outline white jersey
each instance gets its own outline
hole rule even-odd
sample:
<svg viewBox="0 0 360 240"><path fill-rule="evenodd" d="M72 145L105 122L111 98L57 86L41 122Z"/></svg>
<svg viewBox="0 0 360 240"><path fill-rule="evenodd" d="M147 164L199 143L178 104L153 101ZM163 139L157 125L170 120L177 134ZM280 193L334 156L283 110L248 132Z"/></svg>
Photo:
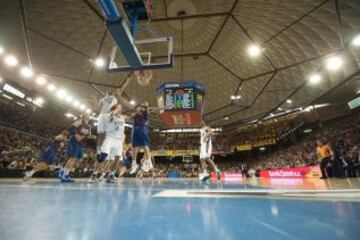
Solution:
<svg viewBox="0 0 360 240"><path fill-rule="evenodd" d="M208 137L209 133L207 132L205 127L204 127L200 129L200 145L202 146L207 144L211 144L212 142L212 141L211 137ZM206 137L208 141L205 141Z"/></svg>
<svg viewBox="0 0 360 240"><path fill-rule="evenodd" d="M118 102L117 98L113 95L108 95L104 97L100 100L101 107L100 114L105 114L110 112L111 108L117 104Z"/></svg>
<svg viewBox="0 0 360 240"><path fill-rule="evenodd" d="M110 118L109 119L108 117L109 121L107 125L106 136L116 139L123 139L125 135L125 120L124 116L120 115L121 116L114 116Z"/></svg>
<svg viewBox="0 0 360 240"><path fill-rule="evenodd" d="M212 141L211 137L212 136L208 137L209 133L207 132L205 127L204 127L200 129L200 159L208 159L211 157L212 149ZM205 140L206 138L207 140L207 141Z"/></svg>

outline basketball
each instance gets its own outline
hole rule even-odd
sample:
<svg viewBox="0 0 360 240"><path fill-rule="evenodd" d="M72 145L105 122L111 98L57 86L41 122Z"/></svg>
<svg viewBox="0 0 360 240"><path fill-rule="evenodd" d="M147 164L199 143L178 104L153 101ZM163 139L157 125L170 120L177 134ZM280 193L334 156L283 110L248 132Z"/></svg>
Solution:
<svg viewBox="0 0 360 240"><path fill-rule="evenodd" d="M152 77L152 71L150 70L141 70L139 71L135 71L134 74L135 78L140 86L148 86Z"/></svg>

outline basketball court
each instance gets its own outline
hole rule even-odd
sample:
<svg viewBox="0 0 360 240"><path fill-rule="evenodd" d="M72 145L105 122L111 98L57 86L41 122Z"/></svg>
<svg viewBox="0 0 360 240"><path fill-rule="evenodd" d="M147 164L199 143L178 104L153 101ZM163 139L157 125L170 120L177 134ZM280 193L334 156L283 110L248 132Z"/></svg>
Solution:
<svg viewBox="0 0 360 240"><path fill-rule="evenodd" d="M18 180L1 180L0 191L0 206L8 206L2 209L0 217L1 225L1 235L3 239L154 239L239 239L239 236L254 239L326 239L357 239L358 233L360 206L360 183L359 179L349 180L333 180L329 181L317 180L281 179L263 183L260 179L248 179L243 182L229 183L200 183L196 180L171 180L161 179L125 180L113 185L106 184L92 185L80 180L73 184L62 184L53 180L35 179L30 183L23 183Z"/></svg>

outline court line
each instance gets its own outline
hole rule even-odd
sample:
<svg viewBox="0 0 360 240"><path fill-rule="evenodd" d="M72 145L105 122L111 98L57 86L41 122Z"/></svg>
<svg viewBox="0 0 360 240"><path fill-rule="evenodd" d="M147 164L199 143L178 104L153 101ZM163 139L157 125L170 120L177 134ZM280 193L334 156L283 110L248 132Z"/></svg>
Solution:
<svg viewBox="0 0 360 240"><path fill-rule="evenodd" d="M309 200L332 201L341 201L360 202L360 190L348 189L350 190L295 190L293 189L289 190L271 189L263 190L255 189L253 190L164 190L153 195L155 197L168 197L191 198L272 198L279 199L302 200Z"/></svg>
<svg viewBox="0 0 360 240"><path fill-rule="evenodd" d="M298 240L300 239L296 237L276 227L257 218L253 216L250 216L254 221L267 228L288 238L295 239L293 240Z"/></svg>

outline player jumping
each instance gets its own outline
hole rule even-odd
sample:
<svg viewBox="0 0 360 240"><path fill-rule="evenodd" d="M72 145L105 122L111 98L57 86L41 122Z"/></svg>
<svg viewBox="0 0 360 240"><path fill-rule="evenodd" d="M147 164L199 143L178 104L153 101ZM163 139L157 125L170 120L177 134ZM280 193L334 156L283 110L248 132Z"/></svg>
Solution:
<svg viewBox="0 0 360 240"><path fill-rule="evenodd" d="M97 134L97 154L100 154L100 149L105 138L105 136L107 128L108 119L107 118L111 108L116 105L118 104L118 98L120 98L120 102L122 100L121 96L131 79L130 75L129 77L127 77L124 83L121 87L117 89L113 92L110 92L104 97L99 101L95 101L95 104L100 111L98 118Z"/></svg>
<svg viewBox="0 0 360 240"><path fill-rule="evenodd" d="M101 147L100 154L97 158L99 162L107 161L104 166L102 178L106 177L107 182L114 182L117 163L123 158L123 147L125 139L125 120L127 116L122 114L122 105L118 104L111 108L111 113L107 115L107 128L105 138ZM94 172L89 182L93 182L97 174L98 173Z"/></svg>
<svg viewBox="0 0 360 240"><path fill-rule="evenodd" d="M211 166L216 173L217 174L217 178L220 179L221 175L220 171L217 167L213 160L211 160L212 148L212 140L213 132L210 127L206 125L205 121L201 121L200 138L200 158L201 166L203 171L204 172L199 174L199 178L201 181L205 181L210 178L210 175L207 170L207 162Z"/></svg>
<svg viewBox="0 0 360 240"><path fill-rule="evenodd" d="M144 156L140 163L142 164L141 171L147 172L154 168L151 159L151 154L149 146L150 142L149 143L148 128L148 118L150 111L157 109L149 106L148 102L145 102L141 105L136 108L136 112L134 116L132 132L132 148L133 152L132 163L132 168L130 174L134 174L139 166L137 163L137 155L141 149L144 149Z"/></svg>

